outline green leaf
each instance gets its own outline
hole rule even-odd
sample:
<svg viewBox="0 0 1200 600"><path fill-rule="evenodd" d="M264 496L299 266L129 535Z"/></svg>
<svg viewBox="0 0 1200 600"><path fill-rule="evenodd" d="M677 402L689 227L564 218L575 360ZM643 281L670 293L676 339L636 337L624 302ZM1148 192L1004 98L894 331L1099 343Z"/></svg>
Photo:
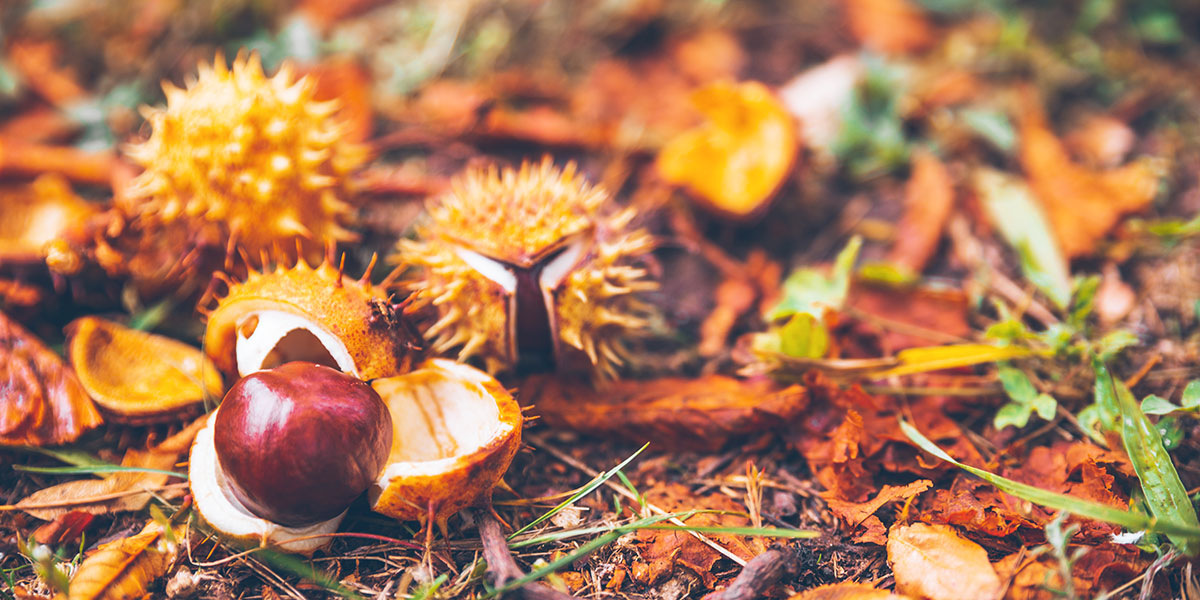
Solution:
<svg viewBox="0 0 1200 600"><path fill-rule="evenodd" d="M1006 478L959 462L927 438L906 421L900 419L900 427L907 437L921 449L935 456L985 480L1004 492L1036 504L1084 517L1119 525L1130 531L1144 530L1163 533L1196 542L1200 542L1200 524L1150 516L1135 510L1125 510L1059 493L1052 492Z"/></svg>
<svg viewBox="0 0 1200 600"><path fill-rule="evenodd" d="M1072 284L1066 259L1059 248L1057 240L1043 212L1026 183L1017 177L988 168L982 168L975 171L973 186L990 220L1017 253L1025 277L1042 291L1059 309L1066 310L1071 300Z"/></svg>
<svg viewBox="0 0 1200 600"><path fill-rule="evenodd" d="M1200 528L1200 521L1173 463L1171 456L1165 448L1160 433L1139 408L1131 392L1106 371L1098 376L1097 385L1113 389L1121 412L1121 434L1127 452L1141 483L1141 487L1152 514L1158 519ZM1200 549L1200 541L1193 536L1185 536L1166 532L1171 540L1187 555L1194 556Z"/></svg>
<svg viewBox="0 0 1200 600"><path fill-rule="evenodd" d="M1200 380L1193 380L1187 384L1183 393L1181 402L1184 408L1193 408L1200 407Z"/></svg>
<svg viewBox="0 0 1200 600"><path fill-rule="evenodd" d="M805 358L820 358L825 356L829 343L829 334L824 324L811 314L805 313L797 313L791 317L785 325L778 330L781 352L792 357Z"/></svg>
<svg viewBox="0 0 1200 600"><path fill-rule="evenodd" d="M1032 414L1032 405L1015 402L1009 402L998 409L994 418L993 424L996 429L1002 429L1008 426L1013 426L1018 428L1022 428L1026 426Z"/></svg>
<svg viewBox="0 0 1200 600"><path fill-rule="evenodd" d="M1005 365L998 368L998 377L1006 393L1012 401L1026 404L1031 403L1038 393L1034 386L1022 370Z"/></svg>
<svg viewBox="0 0 1200 600"><path fill-rule="evenodd" d="M966 126L1003 153L1010 154L1015 150L1018 139L1017 131L1003 111L971 108L960 110L958 115Z"/></svg>
<svg viewBox="0 0 1200 600"><path fill-rule="evenodd" d="M1052 419L1057 409L1057 402L1055 398L1045 393L1041 393L1030 402L1030 405L1041 419L1048 421Z"/></svg>
<svg viewBox="0 0 1200 600"><path fill-rule="evenodd" d="M1140 341L1136 335L1131 331L1123 329L1119 329L1108 333L1095 344L1094 351L1101 362L1107 362L1116 357L1120 352L1129 347L1138 345Z"/></svg>
<svg viewBox="0 0 1200 600"><path fill-rule="evenodd" d="M1100 284L1101 279L1097 274L1076 279L1072 296L1070 309L1068 313L1068 321L1072 327L1079 329L1085 326L1087 318L1091 313L1094 307L1094 300Z"/></svg>
<svg viewBox="0 0 1200 600"><path fill-rule="evenodd" d="M1163 398L1152 394L1143 399L1141 406L1142 412L1146 414L1159 415L1164 415L1169 414L1181 408L1180 407Z"/></svg>
<svg viewBox="0 0 1200 600"><path fill-rule="evenodd" d="M861 236L854 236L837 256L831 271L827 276L820 269L806 268L794 270L782 284L782 297L778 304L768 311L767 320L777 321L799 313L806 313L821 319L828 308L839 309L843 304L848 294L851 280L852 270L862 244Z"/></svg>
<svg viewBox="0 0 1200 600"><path fill-rule="evenodd" d="M188 474L166 470L138 467L132 467L116 465L93 465L73 467L42 467L19 465L14 465L13 469L18 471L51 474L95 474L125 472L137 472L163 474L173 477L187 479Z"/></svg>

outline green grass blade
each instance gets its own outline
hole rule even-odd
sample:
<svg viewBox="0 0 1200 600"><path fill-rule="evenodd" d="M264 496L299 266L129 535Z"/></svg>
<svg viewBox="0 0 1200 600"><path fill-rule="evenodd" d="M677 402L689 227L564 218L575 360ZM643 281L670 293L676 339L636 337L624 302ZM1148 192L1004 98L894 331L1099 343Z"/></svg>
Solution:
<svg viewBox="0 0 1200 600"><path fill-rule="evenodd" d="M1110 373L1102 372L1097 375L1106 378L1105 385L1113 387L1121 412L1121 435L1128 455L1141 483L1142 490L1151 512L1159 521L1180 523L1191 527L1200 528L1200 521L1170 456L1163 444L1161 435L1139 407L1130 390L1124 385L1114 381ZM1194 536L1168 534L1169 539L1187 555L1195 556L1200 549L1200 541Z"/></svg>
<svg viewBox="0 0 1200 600"><path fill-rule="evenodd" d="M187 480L188 474L159 469L113 465L100 465L65 467L42 467L19 465L14 465L13 469L18 471L48 474L95 474L125 472L136 472L162 474Z"/></svg>
<svg viewBox="0 0 1200 600"><path fill-rule="evenodd" d="M571 505L581 498L589 494L618 473L645 450L649 446L648 442L615 467L595 478L573 495L533 521L508 536L509 540L550 518L566 507Z"/></svg>
<svg viewBox="0 0 1200 600"><path fill-rule="evenodd" d="M1045 490L1009 479L959 462L953 458L906 421L901 420L900 425L906 436L917 446L935 456L981 478L1007 493L1040 505L1084 517L1119 525L1131 531L1148 530L1200 542L1200 527L1193 522L1184 522L1150 516L1140 512L1119 509L1074 497Z"/></svg>

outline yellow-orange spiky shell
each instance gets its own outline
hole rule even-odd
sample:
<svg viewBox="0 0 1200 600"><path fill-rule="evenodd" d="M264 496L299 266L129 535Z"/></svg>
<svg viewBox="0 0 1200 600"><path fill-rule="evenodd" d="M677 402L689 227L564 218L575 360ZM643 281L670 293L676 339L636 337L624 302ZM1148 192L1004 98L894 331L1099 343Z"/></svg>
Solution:
<svg viewBox="0 0 1200 600"><path fill-rule="evenodd" d="M634 298L636 293L656 287L640 263L654 245L648 232L630 227L635 213L630 209L616 211L606 190L589 184L571 163L559 170L548 158L537 164L524 163L519 170L492 168L472 170L457 178L449 192L428 204L428 219L416 229L416 239L399 242L400 260L417 268L420 274L408 283L417 305L434 306L439 319L424 331L437 353L458 349L458 358L478 357L492 373L512 369L516 357L510 356L507 291L466 263L457 250L465 249L507 264L526 266L567 243L577 241L588 249L553 293L558 345L579 350L600 375L613 376L625 353L622 337L645 326L648 307Z"/></svg>
<svg viewBox="0 0 1200 600"><path fill-rule="evenodd" d="M219 368L228 373L237 373L236 341L238 327L251 315L274 311L295 315L341 342L354 364L353 374L364 380L407 373L415 361L420 359L421 346L418 334L409 326L382 288L371 284L368 271L361 279L351 279L327 260L315 268L300 258L292 268L278 266L272 271L250 271L246 279L239 282L228 281L228 293L216 299L215 307L209 312L205 338L205 350Z"/></svg>
<svg viewBox="0 0 1200 600"><path fill-rule="evenodd" d="M128 212L170 223L182 219L200 219L224 224L232 236L254 256L278 243L287 249L297 237L308 240L310 250L326 240L351 241L355 236L344 227L351 219L349 175L366 161L365 148L343 140L344 123L335 118L337 101L315 102L315 85L306 77L295 80L292 66L286 62L272 78L265 77L258 55L239 54L229 69L219 54L212 66L200 64L198 77L183 89L164 82L167 106L142 109L153 130L148 140L126 147L126 153L146 169L131 184L123 201Z"/></svg>

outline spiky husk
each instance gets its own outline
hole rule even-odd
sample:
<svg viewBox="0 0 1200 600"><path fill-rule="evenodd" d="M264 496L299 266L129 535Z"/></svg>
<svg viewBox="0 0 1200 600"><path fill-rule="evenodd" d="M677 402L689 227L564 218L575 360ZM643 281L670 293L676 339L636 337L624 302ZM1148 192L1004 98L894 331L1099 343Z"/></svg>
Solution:
<svg viewBox="0 0 1200 600"><path fill-rule="evenodd" d="M294 237L306 240L306 250L318 249L322 240L349 241L356 237L345 227L352 218L349 175L366 161L366 149L343 140L344 124L335 117L337 101L315 102L315 85L306 77L295 80L292 66L286 62L272 78L265 77L258 55L239 54L229 69L219 54L212 66L200 64L198 77L183 89L163 83L168 106L142 109L153 130L148 140L126 147L126 154L146 169L133 181L120 202L129 214L167 223L190 218L220 223L253 257L277 244L290 249Z"/></svg>
<svg viewBox="0 0 1200 600"><path fill-rule="evenodd" d="M490 168L468 172L457 179L449 193L429 203L427 220L417 228L416 239L399 242L399 260L416 268L418 275L406 284L414 295L414 308L433 307L438 319L424 331L434 351L442 354L457 349L458 359L478 358L491 373L502 372L515 366L508 352L507 291L466 263L454 249L463 248L509 264L526 265L562 243L585 235L591 248L554 292L559 345L579 350L600 376L613 377L626 355L623 339L646 325L650 307L636 299L636 294L657 287L640 263L653 247L653 238L643 230L631 228L634 210L613 211L609 195L601 188L589 185L571 163L559 171L547 158L537 165L523 164L519 170Z"/></svg>
<svg viewBox="0 0 1200 600"><path fill-rule="evenodd" d="M314 269L302 257L290 269L278 263L274 270L250 271L244 281L233 281L225 276L226 294L202 302L201 310L208 313L205 341L205 350L219 368L228 373L237 373L236 341L238 324L246 315L266 311L277 311L295 315L324 330L344 344L357 372L353 374L365 380L405 373L422 357L422 346L419 335L405 319L383 287L370 282L371 266L359 280L345 276L340 267L334 267L331 253Z"/></svg>

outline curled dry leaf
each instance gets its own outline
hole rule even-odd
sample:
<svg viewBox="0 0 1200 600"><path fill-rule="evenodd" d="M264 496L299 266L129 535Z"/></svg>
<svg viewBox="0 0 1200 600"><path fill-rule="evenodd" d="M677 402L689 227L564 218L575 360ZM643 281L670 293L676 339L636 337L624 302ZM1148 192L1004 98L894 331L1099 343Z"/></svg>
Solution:
<svg viewBox="0 0 1200 600"><path fill-rule="evenodd" d="M1031 93L1027 93L1020 117L1020 161L1035 195L1045 208L1062 250L1070 258L1091 254L1100 240L1126 215L1146 208L1156 195L1160 178L1159 170L1151 159L1143 159L1119 168L1102 171L1093 171L1072 162L1063 144L1050 129L1041 105Z"/></svg>
<svg viewBox="0 0 1200 600"><path fill-rule="evenodd" d="M102 423L102 418L75 375L63 362L61 358L43 344L33 335L0 311L0 445L28 445L39 446L64 444L75 440L83 433Z"/></svg>
<svg viewBox="0 0 1200 600"><path fill-rule="evenodd" d="M162 496L171 496L160 492L170 476L164 473L131 471L113 473L101 479L84 479L69 481L40 490L18 502L16 507L39 519L54 520L72 511L81 511L94 514L103 514L121 511L143 510L154 492ZM202 417L178 433L168 438L158 445L145 450L128 449L122 461L121 466L161 470L171 470L189 448L194 437L206 420Z"/></svg>
<svg viewBox="0 0 1200 600"><path fill-rule="evenodd" d="M785 107L765 85L750 80L741 84L715 83L693 93L693 104L706 118L706 122L671 139L660 152L656 165L660 174L669 182L686 187L694 196L717 212L735 218L746 219L762 212L791 169L797 155L797 135L795 122Z"/></svg>
<svg viewBox="0 0 1200 600"><path fill-rule="evenodd" d="M800 385L782 387L768 380L743 380L715 375L697 379L667 378L644 381L615 381L596 388L587 383L546 376L531 377L521 385L522 394L534 407L534 412L550 425L598 435L617 435L635 442L653 440L657 448L702 449L718 449L732 437L783 427L798 416L808 403L808 392Z"/></svg>
<svg viewBox="0 0 1200 600"><path fill-rule="evenodd" d="M916 523L911 525L897 524L889 531L887 547L888 562L893 570L897 591L915 597L933 600L954 600L965 598L984 600L1000 598L1003 586L984 549L976 543L966 539L948 525Z"/></svg>
<svg viewBox="0 0 1200 600"><path fill-rule="evenodd" d="M168 572L178 558L179 542L186 537L186 527L182 525L171 526L169 533L158 521L150 520L140 533L104 544L89 553L71 579L69 594L56 596L56 600L119 600L150 597L149 586Z"/></svg>
<svg viewBox="0 0 1200 600"><path fill-rule="evenodd" d="M196 412L205 398L220 398L223 392L221 375L213 362L199 349L169 338L132 329L111 321L95 317L82 317L68 325L67 355L81 382L101 409L114 420L124 422L144 422L177 418L181 413Z"/></svg>
<svg viewBox="0 0 1200 600"><path fill-rule="evenodd" d="M792 596L789 600L909 600L908 596L894 594L886 590L877 589L865 584L849 582L841 582L818 587Z"/></svg>
<svg viewBox="0 0 1200 600"><path fill-rule="evenodd" d="M878 495L870 500L860 503L849 502L832 497L826 498L826 502L830 508L843 522L853 527L862 523L889 502L900 500L906 500L927 490L933 485L930 480L922 479L903 486L897 486L885 485Z"/></svg>

